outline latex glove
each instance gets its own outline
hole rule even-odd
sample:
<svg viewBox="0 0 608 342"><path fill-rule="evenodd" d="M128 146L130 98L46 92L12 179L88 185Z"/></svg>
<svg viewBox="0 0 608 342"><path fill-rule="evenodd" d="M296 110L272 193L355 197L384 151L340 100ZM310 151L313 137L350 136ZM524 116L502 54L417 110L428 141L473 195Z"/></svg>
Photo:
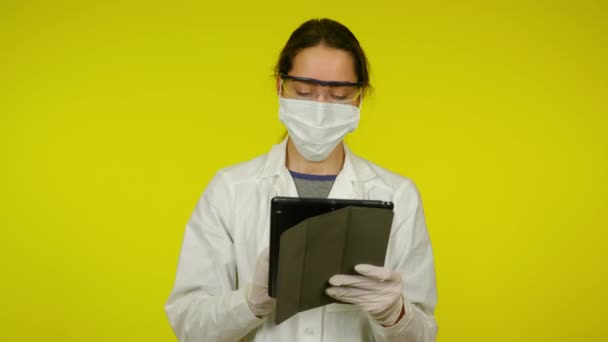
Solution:
<svg viewBox="0 0 608 342"><path fill-rule="evenodd" d="M258 317L266 316L273 311L274 303L275 299L271 298L268 294L269 261L269 248L267 247L258 255L252 281L247 292L247 302L252 312Z"/></svg>
<svg viewBox="0 0 608 342"><path fill-rule="evenodd" d="M361 307L370 314L370 316L380 324L386 326L394 325L400 317L404 303L402 293L403 289L402 284L402 279L400 274L387 268L364 264L355 265L355 271L362 275L334 275L329 279L329 283L333 286L326 289L326 293L331 297L343 302L355 304Z"/></svg>

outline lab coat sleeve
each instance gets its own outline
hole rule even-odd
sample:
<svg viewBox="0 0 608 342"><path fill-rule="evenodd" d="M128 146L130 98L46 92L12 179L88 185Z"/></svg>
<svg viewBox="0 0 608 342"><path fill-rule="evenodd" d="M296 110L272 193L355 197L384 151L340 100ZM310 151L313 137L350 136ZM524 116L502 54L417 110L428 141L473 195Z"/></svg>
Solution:
<svg viewBox="0 0 608 342"><path fill-rule="evenodd" d="M225 341L237 341L262 323L264 319L259 319L250 311L246 298L246 287L238 286L234 253L234 247L230 229L232 222L233 195L229 185L220 171L210 182L198 203L186 227L178 264L174 287L165 306L167 316L176 336L180 342Z"/></svg>
<svg viewBox="0 0 608 342"><path fill-rule="evenodd" d="M371 319L372 331L377 342L390 341L423 342L435 341L438 328L434 316L434 311L437 301L437 295L433 256L429 236L427 230L420 196L414 184L408 180L403 185L396 194L395 203L395 218L399 220L391 233L388 251L387 266L397 271L402 275L404 287L403 295L405 308L405 314L398 323L390 327L383 327Z"/></svg>

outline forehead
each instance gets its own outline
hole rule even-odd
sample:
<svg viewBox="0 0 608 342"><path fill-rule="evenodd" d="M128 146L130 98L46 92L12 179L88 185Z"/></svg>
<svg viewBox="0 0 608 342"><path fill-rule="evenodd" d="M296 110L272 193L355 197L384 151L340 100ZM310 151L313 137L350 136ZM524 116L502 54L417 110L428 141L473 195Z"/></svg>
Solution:
<svg viewBox="0 0 608 342"><path fill-rule="evenodd" d="M319 45L318 46L302 49L294 58L289 74L295 76L311 78L327 81L335 81L358 82L355 70L354 61L349 52L339 49Z"/></svg>

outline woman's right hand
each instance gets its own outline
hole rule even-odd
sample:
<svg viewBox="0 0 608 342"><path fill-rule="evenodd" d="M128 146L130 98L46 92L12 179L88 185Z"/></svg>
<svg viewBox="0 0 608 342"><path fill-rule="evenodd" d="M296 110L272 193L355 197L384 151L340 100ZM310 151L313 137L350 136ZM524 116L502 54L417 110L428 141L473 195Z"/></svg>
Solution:
<svg viewBox="0 0 608 342"><path fill-rule="evenodd" d="M256 316L260 318L269 314L273 311L275 299L271 298L268 294L269 259L269 248L267 247L258 255L252 282L249 286L247 294L247 301L251 310Z"/></svg>

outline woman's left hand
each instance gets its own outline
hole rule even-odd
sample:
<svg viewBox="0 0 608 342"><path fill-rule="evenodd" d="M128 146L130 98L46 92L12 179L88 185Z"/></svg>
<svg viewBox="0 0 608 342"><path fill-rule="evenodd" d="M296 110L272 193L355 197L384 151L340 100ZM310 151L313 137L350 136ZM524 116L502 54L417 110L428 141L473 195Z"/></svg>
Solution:
<svg viewBox="0 0 608 342"><path fill-rule="evenodd" d="M355 269L360 275L334 275L329 279L329 283L333 286L326 289L327 295L340 301L358 305L368 312L373 319L383 326L390 326L396 324L402 316L404 305L402 293L403 292L402 279L400 274L387 268L364 264L355 265Z"/></svg>

